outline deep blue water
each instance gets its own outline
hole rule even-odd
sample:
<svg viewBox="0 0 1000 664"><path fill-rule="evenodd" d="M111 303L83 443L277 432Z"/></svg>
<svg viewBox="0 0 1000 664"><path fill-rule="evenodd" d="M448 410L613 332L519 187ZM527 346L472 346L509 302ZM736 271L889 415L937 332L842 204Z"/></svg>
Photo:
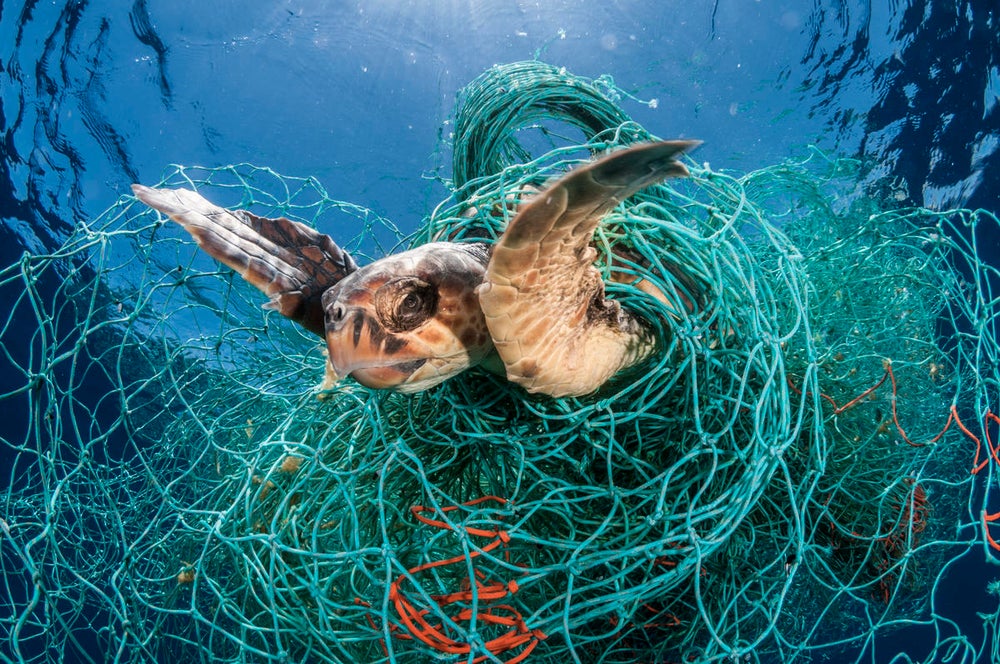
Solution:
<svg viewBox="0 0 1000 664"><path fill-rule="evenodd" d="M898 178L908 202L930 206L1000 209L1000 8L996 0L973 2L749 2L545 2L429 1L216 3L187 0L162 3L3 2L0 13L0 266L14 262L22 251L42 252L57 247L78 220L96 217L134 182L156 182L170 163L214 166L249 161L289 175L315 176L334 197L367 205L410 232L447 192L429 173L447 175L449 159L445 147L456 91L492 64L536 57L584 76L609 75L636 99L623 102L627 112L658 136L702 138L697 158L719 169L742 172L805 154L810 144L841 156L862 156ZM975 551L954 565L936 609L978 634L976 612L996 606L983 592L986 581L1000 575ZM880 653L899 651L919 660L934 636L917 632L894 636ZM1000 261L998 238L985 238L983 258Z"/></svg>

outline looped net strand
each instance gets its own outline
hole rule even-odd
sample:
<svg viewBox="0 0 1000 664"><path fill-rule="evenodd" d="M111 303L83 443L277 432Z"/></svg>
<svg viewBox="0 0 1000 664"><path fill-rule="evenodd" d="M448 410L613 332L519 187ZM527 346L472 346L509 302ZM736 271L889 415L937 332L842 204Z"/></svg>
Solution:
<svg viewBox="0 0 1000 664"><path fill-rule="evenodd" d="M12 305L0 333L3 413L16 414L0 440L10 483L0 496L3 652L10 661L57 661L62 653L111 652L122 660L641 662L810 660L823 651L858 653L906 625L944 621L926 609L948 563L973 546L993 546L987 505L996 468L997 272L978 253L979 242L1000 232L998 218L982 210L895 209L857 192L864 165L811 152L808 158L737 176L689 163L691 178L650 187L603 220L594 241L609 293L650 322L662 343L652 358L586 399L539 398L478 369L411 397L365 389L349 380L321 393L324 357L314 338L262 307L260 293L200 253L183 231L128 197L78 229L55 254L30 255L0 271L0 291ZM364 264L399 243L490 241L500 234L521 200L580 160L651 136L620 110L611 80L589 81L535 61L493 68L462 92L455 124L453 193L411 238L366 208L330 199L319 183L243 164L216 169L172 167L160 185L193 187L218 204L304 221L330 233ZM968 635L939 632L924 661L983 648Z"/></svg>

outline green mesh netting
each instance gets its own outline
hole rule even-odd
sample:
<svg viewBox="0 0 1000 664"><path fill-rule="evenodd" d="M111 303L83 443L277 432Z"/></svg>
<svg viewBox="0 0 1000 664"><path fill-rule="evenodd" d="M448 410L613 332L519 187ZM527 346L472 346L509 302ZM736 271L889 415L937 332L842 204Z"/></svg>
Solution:
<svg viewBox="0 0 1000 664"><path fill-rule="evenodd" d="M929 604L948 561L990 542L987 502L998 466L989 433L998 389L995 271L977 257L977 241L1000 226L987 211L887 209L857 193L861 165L814 155L738 177L691 165L692 178L648 189L610 215L594 239L605 271L616 254L623 266L678 299L695 283L705 294L699 307L666 306L630 285L610 284L609 292L646 316L667 341L653 359L588 399L539 398L478 370L415 397L372 391L347 381L318 399L324 359L315 339L260 306L264 296L201 254L184 232L130 198L86 222L53 254L27 256L0 272L0 289L12 305L1 329L6 490L0 496L3 655L13 661L58 661L64 652L99 652L94 660L379 662L476 661L582 662L805 661L824 649L871 650L878 637L913 624L935 625L937 640L925 661L995 647L962 634ZM318 183L246 165L212 169L175 167L162 184L195 187L212 201L357 233L335 238L362 262L389 250L371 239L398 236L400 247L430 240L496 237L523 191L595 152L650 136L619 110L609 80L598 85L535 62L493 68L462 92L456 122L454 195L408 240L371 211L330 199ZM997 614L983 617L988 634L995 632Z"/></svg>

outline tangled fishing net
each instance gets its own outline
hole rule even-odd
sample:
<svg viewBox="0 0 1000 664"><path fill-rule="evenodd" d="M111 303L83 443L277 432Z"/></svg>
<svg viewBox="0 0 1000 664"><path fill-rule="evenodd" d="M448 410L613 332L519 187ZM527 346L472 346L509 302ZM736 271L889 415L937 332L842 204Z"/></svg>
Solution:
<svg viewBox="0 0 1000 664"><path fill-rule="evenodd" d="M55 661L68 652L124 661L426 662L430 661L651 662L808 660L821 651L872 652L880 638L907 624L943 625L929 602L948 562L971 548L994 549L987 503L997 470L997 273L977 255L977 242L999 229L996 217L984 211L887 209L859 192L860 164L814 155L737 177L691 163L692 178L649 188L611 214L595 236L601 270L623 269L678 297L697 285L699 306L667 306L622 279L608 291L655 325L663 345L648 363L586 399L536 397L477 370L414 397L368 390L348 380L321 395L324 357L314 338L261 307L262 295L198 251L181 229L128 197L79 229L52 255L29 255L0 272L0 288L12 305L1 329L6 490L0 496L3 655L6 661ZM194 187L216 203L301 220L327 230L362 263L395 249L441 238L482 241L500 233L520 195L590 155L651 136L622 113L611 81L588 81L536 62L492 68L462 92L455 125L452 195L410 239L367 209L331 200L317 182L247 166L171 169L162 185ZM989 648L954 630L939 629L926 660Z"/></svg>

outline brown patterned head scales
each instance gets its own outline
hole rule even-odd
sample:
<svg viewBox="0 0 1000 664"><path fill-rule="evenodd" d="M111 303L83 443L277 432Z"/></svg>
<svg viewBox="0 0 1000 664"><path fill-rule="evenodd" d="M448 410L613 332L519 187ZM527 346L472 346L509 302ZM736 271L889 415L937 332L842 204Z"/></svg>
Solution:
<svg viewBox="0 0 1000 664"><path fill-rule="evenodd" d="M484 246L447 243L432 243L399 254L388 256L358 270L336 284L323 295L329 368L338 377L350 375L366 386L412 392L425 389L478 364L494 350L474 291L482 280L488 253Z"/></svg>

